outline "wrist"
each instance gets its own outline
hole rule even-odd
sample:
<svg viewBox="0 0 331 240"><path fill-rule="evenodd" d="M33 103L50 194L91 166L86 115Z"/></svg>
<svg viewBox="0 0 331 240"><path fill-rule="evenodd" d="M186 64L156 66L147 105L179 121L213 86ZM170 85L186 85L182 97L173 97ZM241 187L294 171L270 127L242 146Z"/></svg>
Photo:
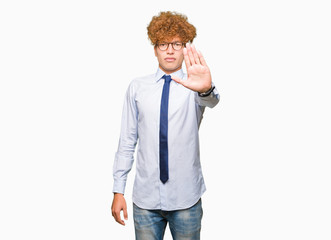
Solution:
<svg viewBox="0 0 331 240"><path fill-rule="evenodd" d="M203 89L202 89L199 91L197 91L201 94L208 92L212 87L212 85L211 85L207 87Z"/></svg>
<svg viewBox="0 0 331 240"><path fill-rule="evenodd" d="M124 194L120 193L114 192L114 197L117 196L124 196Z"/></svg>
<svg viewBox="0 0 331 240"><path fill-rule="evenodd" d="M204 92L198 92L198 95L201 97L205 97L210 95L213 91L215 87L216 86L212 86Z"/></svg>

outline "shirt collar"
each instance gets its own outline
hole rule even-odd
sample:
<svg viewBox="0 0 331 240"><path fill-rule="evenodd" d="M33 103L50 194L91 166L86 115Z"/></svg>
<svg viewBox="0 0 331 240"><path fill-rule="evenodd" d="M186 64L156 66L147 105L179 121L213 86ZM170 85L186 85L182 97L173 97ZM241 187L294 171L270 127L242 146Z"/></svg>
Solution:
<svg viewBox="0 0 331 240"><path fill-rule="evenodd" d="M164 71L159 68L158 68L157 72L155 74L155 81L158 82L161 78L162 80L163 75L165 74ZM180 77L178 78L183 78L184 76L184 74L182 68L177 71L170 74L170 75L174 75Z"/></svg>

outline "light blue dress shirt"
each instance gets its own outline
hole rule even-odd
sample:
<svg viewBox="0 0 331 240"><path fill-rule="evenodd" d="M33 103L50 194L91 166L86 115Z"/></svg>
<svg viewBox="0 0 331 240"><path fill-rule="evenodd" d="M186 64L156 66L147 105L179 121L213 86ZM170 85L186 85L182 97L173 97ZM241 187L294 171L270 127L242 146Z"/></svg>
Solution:
<svg viewBox="0 0 331 240"><path fill-rule="evenodd" d="M159 158L159 134L161 98L164 81L161 77L165 74L159 67L156 74L134 79L130 84L126 93L123 109L120 138L118 148L115 157L113 169L113 175L114 179L113 192L124 194L127 176L131 169L134 161L135 148L138 142L136 165L136 173L132 199L137 206L144 209L159 209L167 211L183 209L193 206L200 198L206 189L200 164L199 137L198 131L203 115L206 106L213 108L219 101L219 95L216 89L209 96L199 97L197 93L171 80L170 85L168 116L168 148L169 180L164 184L160 181ZM171 74L186 80L188 76L181 70Z"/></svg>

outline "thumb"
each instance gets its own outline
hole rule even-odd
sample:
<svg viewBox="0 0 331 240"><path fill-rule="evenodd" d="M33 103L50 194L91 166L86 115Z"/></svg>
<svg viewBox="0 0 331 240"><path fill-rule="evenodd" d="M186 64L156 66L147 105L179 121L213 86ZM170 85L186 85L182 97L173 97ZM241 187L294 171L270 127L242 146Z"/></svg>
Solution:
<svg viewBox="0 0 331 240"><path fill-rule="evenodd" d="M171 78L176 82L183 85L184 87L184 82L181 78L177 77L179 76L171 75Z"/></svg>

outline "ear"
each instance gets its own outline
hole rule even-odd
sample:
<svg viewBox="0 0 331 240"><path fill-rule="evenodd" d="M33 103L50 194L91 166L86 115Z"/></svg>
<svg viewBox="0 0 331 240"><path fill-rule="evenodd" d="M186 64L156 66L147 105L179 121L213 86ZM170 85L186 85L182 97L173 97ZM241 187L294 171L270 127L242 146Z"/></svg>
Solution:
<svg viewBox="0 0 331 240"><path fill-rule="evenodd" d="M157 48L155 44L154 49L154 53L157 58Z"/></svg>

